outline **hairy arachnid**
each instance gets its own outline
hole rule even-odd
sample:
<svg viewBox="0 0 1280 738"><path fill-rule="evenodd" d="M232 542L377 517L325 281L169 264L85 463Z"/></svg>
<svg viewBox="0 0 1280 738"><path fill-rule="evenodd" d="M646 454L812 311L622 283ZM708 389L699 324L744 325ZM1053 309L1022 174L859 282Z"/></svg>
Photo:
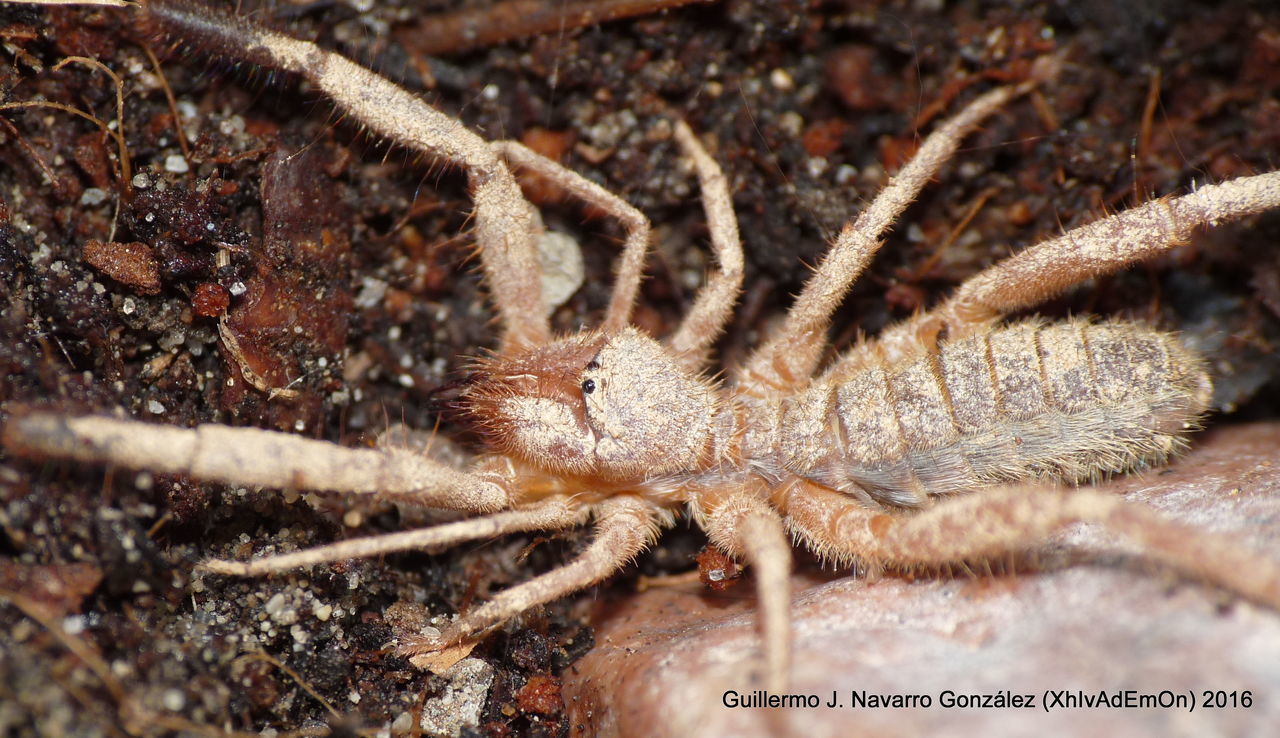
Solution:
<svg viewBox="0 0 1280 738"><path fill-rule="evenodd" d="M210 426L187 430L37 413L17 416L5 429L5 445L21 452L75 458L239 484L381 494L478 515L465 521L254 561L208 563L212 571L250 575L351 557L594 522L596 539L573 563L504 592L458 619L441 637L399 643L403 652L427 657L470 639L530 608L603 579L648 545L658 529L686 507L719 547L756 567L771 688L782 689L788 668L788 532L825 557L872 566L932 565L981 559L1031 545L1068 523L1091 520L1133 539L1152 557L1272 606L1280 604L1278 565L1221 539L1169 524L1143 507L1086 491L1025 490L1015 483L1045 478L1079 481L1164 461L1206 410L1209 382L1200 359L1168 335L1127 322L999 323L1000 316L1035 304L1081 280L1113 271L1179 244L1194 229L1280 206L1280 173L1241 178L1134 208L1033 247L965 281L948 301L821 365L831 314L878 247L882 235L970 130L1053 72L1049 59L1025 83L993 89L936 129L891 183L841 234L782 323L719 385L706 378L711 346L730 317L742 280L742 255L724 178L691 131L677 123L676 137L699 174L718 265L680 327L660 342L628 326L648 242L648 222L621 199L513 142L487 142L389 82L335 54L236 19L158 2L143 7L153 22L225 37L250 62L303 75L355 120L388 139L464 168L474 188L476 240L502 331L497 353L476 366L477 378L463 393L469 412L488 436L491 450L464 472L400 449L354 450L264 431ZM609 309L600 328L564 338L551 335L537 276L538 218L508 170L508 164L536 172L622 221L629 229Z"/></svg>

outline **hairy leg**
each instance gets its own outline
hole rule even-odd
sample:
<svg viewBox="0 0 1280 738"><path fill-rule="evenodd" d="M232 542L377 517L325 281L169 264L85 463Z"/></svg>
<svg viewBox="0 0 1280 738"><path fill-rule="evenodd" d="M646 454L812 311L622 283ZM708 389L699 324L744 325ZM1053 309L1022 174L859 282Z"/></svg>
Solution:
<svg viewBox="0 0 1280 738"><path fill-rule="evenodd" d="M491 146L510 163L538 174L554 183L569 194L588 204L599 208L620 221L627 233L616 271L613 291L602 328L607 331L616 331L627 325L637 296L651 233L651 224L641 212L613 193L573 171L515 141L497 141Z"/></svg>
<svg viewBox="0 0 1280 738"><path fill-rule="evenodd" d="M1196 229L1280 208L1280 171L1204 186L1182 197L1157 199L1143 205L1078 228L1008 258L961 283L952 297L937 310L950 335L962 336L1001 315L1039 303L1088 278L1107 274L1186 243Z"/></svg>
<svg viewBox="0 0 1280 738"><path fill-rule="evenodd" d="M786 693L791 667L792 637L790 616L791 592L789 579L791 571L791 548L781 516L766 501L767 490L762 481L756 486L711 490L698 494L693 503L698 517L712 544L731 556L744 558L754 569L764 643L767 688L774 693Z"/></svg>
<svg viewBox="0 0 1280 738"><path fill-rule="evenodd" d="M199 568L213 573L241 576L255 576L352 558L363 558L407 550L423 550L524 531L557 529L578 525L585 520L588 509L574 504L568 498L555 497L528 508L501 512L481 517L415 530L357 538L286 554L265 557L248 562L225 560L210 560L202 563Z"/></svg>
<svg viewBox="0 0 1280 738"><path fill-rule="evenodd" d="M854 222L846 225L788 312L784 321L749 358L737 381L751 394L792 393L809 381L826 345L830 318L881 244L879 240L944 163L953 156L963 138L1015 97L1028 91L1056 71L1056 59L1046 57L1038 65L1033 79L1020 85L997 88L981 96L927 137L916 154L889 182Z"/></svg>
<svg viewBox="0 0 1280 738"><path fill-rule="evenodd" d="M1116 272L1124 267L1185 244L1195 229L1280 208L1280 172L1272 172L1201 187L1186 196L1156 199L1145 204L1074 229L1058 237L1037 244L999 262L966 280L946 302L934 309L884 330L876 340L855 347L830 366L823 377L828 381L849 376L868 365L893 365L917 355L935 350L940 336L953 340L982 331L1005 313L1031 307L1084 280Z"/></svg>
<svg viewBox="0 0 1280 738"><path fill-rule="evenodd" d="M701 370L708 362L711 345L721 333L732 316L733 307L740 293L743 278L744 260L738 225L726 179L721 169L684 121L676 121L674 133L685 154L692 159L698 178L712 246L718 268L708 276L707 284L698 292L693 304L674 334L668 339L668 343L689 370Z"/></svg>
<svg viewBox="0 0 1280 738"><path fill-rule="evenodd" d="M1280 562L1241 546L1225 536L1210 534L1166 520L1149 508L1118 497L1082 489L1046 489L1038 487L999 487L945 499L915 514L893 515L871 509L844 495L802 480L792 485L783 499L789 522L817 554L838 559L864 561L874 567L882 564L935 566L977 560L988 560L1041 543L1051 534L1073 523L1092 522L1141 546L1143 555L1189 576L1208 581L1268 607L1280 609Z"/></svg>
<svg viewBox="0 0 1280 738"><path fill-rule="evenodd" d="M15 453L113 464L165 474L186 474L200 480L242 485L384 495L421 505L472 512L489 512L511 506L510 494L496 475L473 475L404 450L353 449L283 433L209 424L190 429L94 416L72 418L46 413L15 414L3 429L3 445Z"/></svg>
<svg viewBox="0 0 1280 738"><path fill-rule="evenodd" d="M581 554L570 563L503 591L486 603L457 619L440 636L408 639L399 644L399 653L407 655L427 654L445 649L468 639L523 612L599 582L615 572L647 547L656 537L662 513L652 505L638 498L621 496L609 499L592 507L595 518L595 538Z"/></svg>
<svg viewBox="0 0 1280 738"><path fill-rule="evenodd" d="M194 45L209 48L225 56L232 53L252 63L297 74L308 80L343 112L367 130L391 142L465 169L473 191L476 239L480 248L484 274L504 329L501 351L545 343L550 337L550 326L543 309L536 244L541 234L537 215L523 196L515 180L489 142L411 92L331 51L262 27L245 17L185 2L151 0L138 10L143 21L175 32Z"/></svg>

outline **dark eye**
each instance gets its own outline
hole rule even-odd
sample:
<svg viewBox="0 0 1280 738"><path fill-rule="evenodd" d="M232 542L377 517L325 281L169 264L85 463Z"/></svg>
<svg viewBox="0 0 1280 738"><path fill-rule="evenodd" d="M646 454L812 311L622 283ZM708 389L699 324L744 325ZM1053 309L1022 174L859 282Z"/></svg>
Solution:
<svg viewBox="0 0 1280 738"><path fill-rule="evenodd" d="M593 379L588 379L582 382L582 391L587 394L591 394L597 388L595 383Z"/></svg>

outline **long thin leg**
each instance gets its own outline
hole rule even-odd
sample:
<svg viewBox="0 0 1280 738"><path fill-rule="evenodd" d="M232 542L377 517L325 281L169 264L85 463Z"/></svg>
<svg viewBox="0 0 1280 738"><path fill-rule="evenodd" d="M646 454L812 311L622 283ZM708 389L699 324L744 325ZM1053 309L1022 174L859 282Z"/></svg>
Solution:
<svg viewBox="0 0 1280 738"><path fill-rule="evenodd" d="M582 554L569 563L521 584L505 590L486 603L457 619L439 637L408 639L401 643L398 651L405 655L427 654L449 647L538 605L544 604L600 581L619 569L651 543L657 535L659 511L646 501L632 497L613 497L595 506L595 538Z"/></svg>
<svg viewBox="0 0 1280 738"><path fill-rule="evenodd" d="M1280 562L1244 548L1226 536L1209 534L1169 521L1148 508L1114 496L1081 489L996 488L947 499L916 514L896 516L869 509L847 496L807 482L798 482L786 493L784 503L789 522L817 553L839 559L855 559L871 564L934 565L992 558L1038 544L1050 534L1072 523L1092 522L1139 544L1144 555L1191 577L1203 579L1272 608L1280 608Z"/></svg>
<svg viewBox="0 0 1280 738"><path fill-rule="evenodd" d="M386 495L404 498L419 505L475 512L487 512L509 507L512 499L496 475L472 475L404 450L353 449L283 433L210 424L189 429L93 416L72 418L39 412L14 415L3 429L3 445L16 453L113 464L165 474L185 474L201 480L243 485Z"/></svg>
<svg viewBox="0 0 1280 738"><path fill-rule="evenodd" d="M1280 172L1271 172L1198 188L1190 194L1174 198L1162 198L1072 230L1060 236L1039 243L993 265L964 281L946 303L886 330L873 342L863 344L846 353L825 373L828 380L852 374L869 363L892 365L923 351L932 350L941 334L953 340L982 330L1001 315L1035 305L1084 280L1113 273L1129 265L1185 244L1196 229L1280 208Z"/></svg>
<svg viewBox="0 0 1280 738"><path fill-rule="evenodd" d="M1078 228L1020 252L966 280L936 312L950 335L962 335L1002 314L1037 304L1088 278L1109 274L1126 266L1187 243L1196 229L1280 208L1280 171L1204 186L1182 197L1159 199Z"/></svg>
<svg viewBox="0 0 1280 738"><path fill-rule="evenodd" d="M335 53L260 26L245 18L187 2L149 1L140 10L146 21L173 30L192 44L213 49L220 55L230 55L233 48L244 61L301 75L332 100L337 107L367 129L397 144L465 168L473 191L475 228L485 275L504 328L500 349L506 354L516 347L540 345L550 338L550 326L542 306L540 271L536 248L540 232L537 218L509 171L487 141L410 92Z"/></svg>
<svg viewBox="0 0 1280 738"><path fill-rule="evenodd" d="M415 530L357 538L286 554L265 557L248 562L228 560L211 560L203 562L198 568L215 573L240 576L255 576L352 558L363 558L401 551L450 546L467 541L532 530L547 530L574 526L584 521L588 510L563 497L556 497L529 508L495 513L487 516Z"/></svg>
<svg viewBox="0 0 1280 738"><path fill-rule="evenodd" d="M711 345L724 329L732 315L733 307L740 293L743 279L744 260L737 219L733 209L727 181L721 169L684 121L677 120L674 131L677 142L693 161L698 178L712 247L718 268L709 275L707 283L698 293L691 308L668 342L686 368L697 371L708 363Z"/></svg>
<svg viewBox="0 0 1280 738"><path fill-rule="evenodd" d="M846 225L790 309L784 321L750 357L737 380L751 394L791 393L808 381L825 348L830 317L881 244L879 240L943 164L953 156L963 138L1015 97L1028 91L1056 70L1055 60L1047 57L1038 66L1033 79L1020 85L998 88L981 96L927 137L916 154L885 187L853 223Z"/></svg>
<svg viewBox="0 0 1280 738"><path fill-rule="evenodd" d="M1280 171L1204 186L1182 197L1159 199L1078 228L1014 255L966 280L938 310L949 332L959 335L998 316L1039 303L1088 278L1112 273L1126 266L1187 243L1196 229L1280 208Z"/></svg>
<svg viewBox="0 0 1280 738"><path fill-rule="evenodd" d="M638 292L651 232L651 224L641 212L610 191L515 141L493 142L493 148L513 164L536 173L550 180L573 196L608 213L620 221L627 233L616 270L613 291L602 327L606 332L615 332L628 325Z"/></svg>
<svg viewBox="0 0 1280 738"><path fill-rule="evenodd" d="M790 616L790 597L791 549L781 517L764 499L765 490L762 486L754 488L734 488L727 490L712 490L697 497L694 506L702 526L713 544L729 555L744 558L752 567L755 574L764 644L768 689L775 693L786 693L791 665L792 639Z"/></svg>

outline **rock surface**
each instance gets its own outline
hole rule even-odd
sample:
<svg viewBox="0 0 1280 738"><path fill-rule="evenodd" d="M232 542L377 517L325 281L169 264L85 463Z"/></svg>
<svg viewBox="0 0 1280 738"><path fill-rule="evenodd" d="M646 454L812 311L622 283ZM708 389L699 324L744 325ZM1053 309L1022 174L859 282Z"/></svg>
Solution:
<svg viewBox="0 0 1280 738"><path fill-rule="evenodd" d="M564 691L574 735L873 735L890 734L973 735L1043 734L1182 735L1262 734L1280 719L1280 616L1203 586L1179 580L1126 553L1122 545L1092 527L1077 526L1055 540L1039 561L1041 571L1013 576L867 580L829 575L796 576L792 611L796 644L792 694L816 695L824 707L766 710L725 707L730 689L748 699L761 686L751 583L723 595L709 595L694 587L651 589L618 605L597 624L597 647L567 672ZM1187 524L1236 536L1242 543L1274 557L1280 538L1280 424L1226 427L1203 435L1192 452L1168 469L1112 480L1105 488L1146 503ZM1088 708L1043 710L1047 690L1095 695L1101 691L1193 698L1195 708ZM941 703L947 690L959 695L1034 694L1035 709L946 707ZM850 707L854 690L870 695L928 695L933 703L928 708ZM1251 692L1251 707L1206 708L1206 691L1230 700ZM826 709L834 693L844 708Z"/></svg>

